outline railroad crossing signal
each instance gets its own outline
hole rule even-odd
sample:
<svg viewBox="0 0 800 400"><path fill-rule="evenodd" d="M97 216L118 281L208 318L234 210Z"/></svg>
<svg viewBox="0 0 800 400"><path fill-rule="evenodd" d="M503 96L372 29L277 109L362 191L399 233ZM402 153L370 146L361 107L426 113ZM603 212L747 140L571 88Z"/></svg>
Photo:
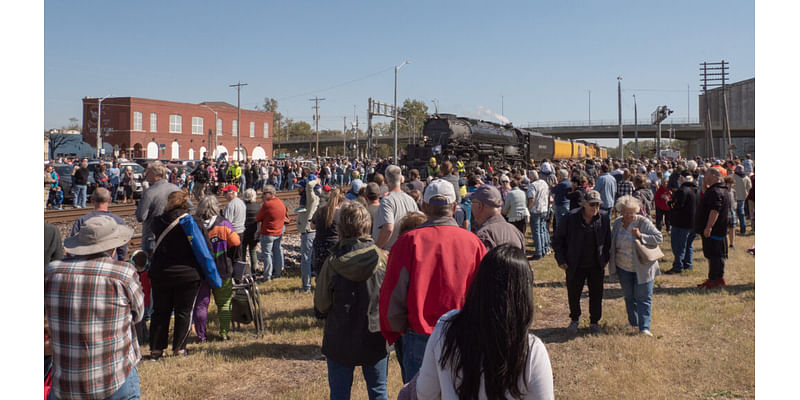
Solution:
<svg viewBox="0 0 800 400"><path fill-rule="evenodd" d="M662 106L657 107L655 111L651 114L651 121L653 125L658 125L670 115L674 112L665 105Z"/></svg>

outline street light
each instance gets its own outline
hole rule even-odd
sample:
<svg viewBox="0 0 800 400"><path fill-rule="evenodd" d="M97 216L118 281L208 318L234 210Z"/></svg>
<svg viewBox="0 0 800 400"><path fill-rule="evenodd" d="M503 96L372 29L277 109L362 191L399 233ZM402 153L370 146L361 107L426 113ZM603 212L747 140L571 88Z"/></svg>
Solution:
<svg viewBox="0 0 800 400"><path fill-rule="evenodd" d="M97 147L96 154L96 159L100 159L101 156L102 142L101 134L102 130L101 126L102 124L102 116L101 109L102 101L108 98L113 96L113 93L104 97L98 99L98 119L97 138L96 143Z"/></svg>
<svg viewBox="0 0 800 400"><path fill-rule="evenodd" d="M397 77L399 69L403 66L410 63L410 61L406 60L401 64L395 67L394 92L394 148L394 161L395 165L399 165L398 158L398 131L397 120L398 116L397 109Z"/></svg>
<svg viewBox="0 0 800 400"><path fill-rule="evenodd" d="M204 104L199 104L202 106L208 109L213 112L215 116L214 131L214 148L212 152L211 151L212 160L216 159L216 154L218 146L218 139L216 130L218 117L218 113L214 110L208 106ZM211 146L211 141L209 137L209 146Z"/></svg>

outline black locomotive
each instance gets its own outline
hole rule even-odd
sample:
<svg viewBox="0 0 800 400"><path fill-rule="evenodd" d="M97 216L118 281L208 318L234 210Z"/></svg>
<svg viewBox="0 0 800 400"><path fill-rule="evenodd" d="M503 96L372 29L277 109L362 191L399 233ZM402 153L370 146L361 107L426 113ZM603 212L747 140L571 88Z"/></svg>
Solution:
<svg viewBox="0 0 800 400"><path fill-rule="evenodd" d="M416 168L425 176L427 162L434 156L438 162L445 160L462 161L466 167L486 167L491 166L523 169L530 165L531 160L554 159L578 159L598 157L605 157L605 149L593 144L582 141L556 139L528 129L517 128L509 124L502 125L492 122L462 117L451 114L435 114L426 119L423 129L423 144L408 144L403 162L409 169Z"/></svg>

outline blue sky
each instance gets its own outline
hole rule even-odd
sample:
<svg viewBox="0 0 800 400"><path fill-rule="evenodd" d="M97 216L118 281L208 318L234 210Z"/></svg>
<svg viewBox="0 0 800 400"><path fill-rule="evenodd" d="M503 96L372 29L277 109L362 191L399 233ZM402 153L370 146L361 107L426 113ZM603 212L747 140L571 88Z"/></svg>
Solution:
<svg viewBox="0 0 800 400"><path fill-rule="evenodd" d="M279 111L296 120L312 121L311 97L326 97L320 108L320 129L341 129L344 115L352 122L355 108L364 129L368 97L390 103L393 99L394 65L410 60L400 71L398 97L424 100L433 111L432 99L438 99L440 111L493 120L502 113L518 127L541 121L588 120L590 90L592 121L617 119L617 76L623 76L623 119L633 119L633 93L637 98L640 120L647 119L655 106L666 104L675 111L674 118L683 120L688 116L697 119L698 64L704 61L730 61L730 78L733 82L755 77L755 7L753 1L591 1L529 2L417 1L377 2L297 2L76 1L45 1L44 5L44 128L66 126L70 117L80 118L82 96L133 96L194 103L209 100L236 103L236 90L227 86L238 81L249 83L242 91L242 107L251 109L269 96L279 99ZM374 122L389 122L380 116Z"/></svg>

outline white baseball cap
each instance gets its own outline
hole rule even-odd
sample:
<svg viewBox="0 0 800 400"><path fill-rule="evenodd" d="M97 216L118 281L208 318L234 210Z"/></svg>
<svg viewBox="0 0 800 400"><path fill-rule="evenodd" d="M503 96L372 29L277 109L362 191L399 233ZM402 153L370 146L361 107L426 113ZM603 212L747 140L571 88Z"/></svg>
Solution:
<svg viewBox="0 0 800 400"><path fill-rule="evenodd" d="M448 181L441 179L436 179L429 183L425 191L423 199L424 202L430 204L449 204L455 203L456 197L453 184ZM436 200L432 203L431 200L436 197L442 197L445 199L444 203Z"/></svg>

